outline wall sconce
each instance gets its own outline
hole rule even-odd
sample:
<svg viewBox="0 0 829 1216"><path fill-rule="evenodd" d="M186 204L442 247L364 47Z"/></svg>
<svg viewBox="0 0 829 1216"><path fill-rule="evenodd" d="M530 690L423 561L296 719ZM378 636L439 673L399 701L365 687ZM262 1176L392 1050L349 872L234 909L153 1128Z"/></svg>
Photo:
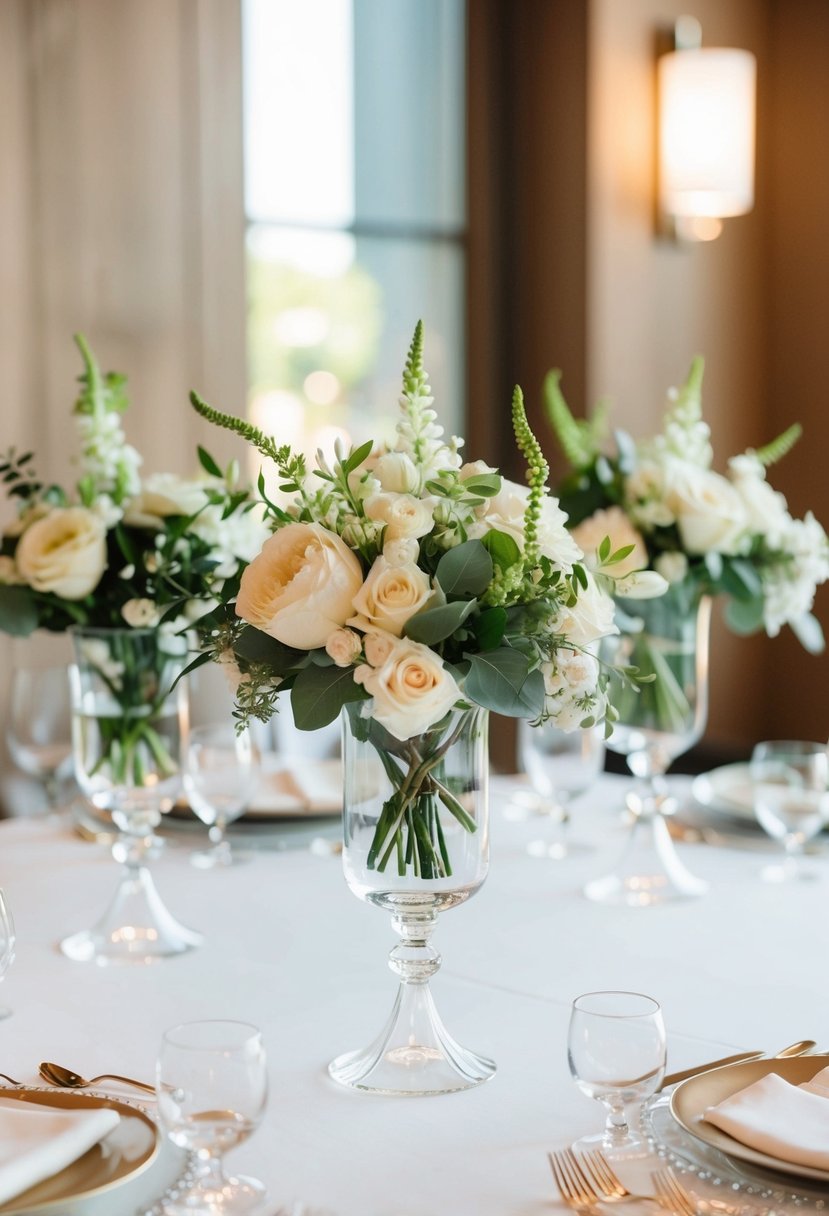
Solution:
<svg viewBox="0 0 829 1216"><path fill-rule="evenodd" d="M669 231L677 240L712 240L721 234L723 219L751 211L754 199L754 170L756 59L749 51L701 46L701 26L695 18L681 17L672 32L672 48L659 55L657 66L658 130L658 227L662 235Z"/></svg>

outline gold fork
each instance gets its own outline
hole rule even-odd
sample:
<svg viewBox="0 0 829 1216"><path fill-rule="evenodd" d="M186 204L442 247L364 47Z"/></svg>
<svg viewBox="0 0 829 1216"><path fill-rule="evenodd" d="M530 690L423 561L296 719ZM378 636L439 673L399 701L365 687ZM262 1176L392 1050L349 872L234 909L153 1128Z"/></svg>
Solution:
<svg viewBox="0 0 829 1216"><path fill-rule="evenodd" d="M600 1149L586 1151L578 1156L582 1171L600 1195L601 1202L610 1203L649 1198L632 1192L621 1182L604 1153Z"/></svg>
<svg viewBox="0 0 829 1216"><path fill-rule="evenodd" d="M577 1209L589 1209L600 1203L620 1202L637 1199L648 1199L653 1197L636 1195L622 1187L623 1194L615 1193L611 1195L603 1186L594 1185L593 1176L584 1167L584 1157L578 1155L570 1148L547 1153L556 1184L567 1205Z"/></svg>
<svg viewBox="0 0 829 1216"><path fill-rule="evenodd" d="M747 1209L719 1200L701 1200L693 1196L683 1187L670 1167L652 1173L652 1183L654 1187L654 1198L663 1208L677 1216L736 1216ZM769 1216L770 1208L751 1208L753 1216Z"/></svg>

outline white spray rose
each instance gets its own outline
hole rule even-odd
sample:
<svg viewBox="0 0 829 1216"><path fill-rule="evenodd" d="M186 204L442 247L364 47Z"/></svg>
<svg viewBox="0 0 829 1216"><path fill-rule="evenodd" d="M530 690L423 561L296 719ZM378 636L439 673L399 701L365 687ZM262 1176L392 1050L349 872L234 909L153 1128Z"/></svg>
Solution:
<svg viewBox="0 0 829 1216"><path fill-rule="evenodd" d="M238 615L286 645L300 649L323 647L332 631L346 622L353 612L353 601L363 582L362 569L357 558L340 537L317 524L291 523L281 528L267 540L260 553L243 572L236 610Z"/></svg>
<svg viewBox="0 0 829 1216"><path fill-rule="evenodd" d="M405 565L416 564L419 556L419 545L417 540L413 538L403 538L391 540L384 538L383 557L392 565Z"/></svg>
<svg viewBox="0 0 829 1216"><path fill-rule="evenodd" d="M655 570L665 579L668 584L680 583L685 577L688 571L688 560L685 554L680 551L671 551L660 554L654 562Z"/></svg>
<svg viewBox="0 0 829 1216"><path fill-rule="evenodd" d="M131 628L143 628L154 627L158 622L160 613L157 606L152 600L145 598L134 598L129 600L122 606L121 613L124 620Z"/></svg>
<svg viewBox="0 0 829 1216"><path fill-rule="evenodd" d="M588 584L586 589L579 587L578 599L572 607L562 606L554 627L556 633L564 634L565 638L576 646L587 646L603 637L618 633L618 629L614 622L614 607L612 598L600 587L592 575L588 574Z"/></svg>
<svg viewBox="0 0 829 1216"><path fill-rule="evenodd" d="M665 471L663 464L654 460L646 459L640 462L625 482L624 489L626 511L638 526L648 531L656 527L666 527L675 523L675 514L666 500L667 491Z"/></svg>
<svg viewBox="0 0 829 1216"><path fill-rule="evenodd" d="M105 524L96 514L82 507L54 509L47 516L32 523L23 534L18 544L15 555L18 571L29 585L39 592L50 592L67 600L80 600L93 591L100 581L107 564Z"/></svg>
<svg viewBox="0 0 829 1216"><path fill-rule="evenodd" d="M362 649L361 637L351 629L343 628L338 628L329 635L325 645L326 652L338 667L346 668L352 665L361 653Z"/></svg>
<svg viewBox="0 0 829 1216"><path fill-rule="evenodd" d="M373 629L366 633L363 642L364 652L368 663L373 667L379 667L383 665L394 650L397 640L394 636L381 630Z"/></svg>
<svg viewBox="0 0 829 1216"><path fill-rule="evenodd" d="M424 608L432 597L432 589L428 575L414 564L393 566L383 555L375 560L363 585L353 600L354 607L358 615L348 620L349 624L361 629L375 627L399 637L408 619Z"/></svg>
<svg viewBox="0 0 829 1216"><path fill-rule="evenodd" d="M431 531L434 523L433 512L436 501L430 497L419 499L410 494L384 492L370 496L365 502L365 513L371 519L385 524L384 540L389 540L422 537Z"/></svg>
<svg viewBox="0 0 829 1216"><path fill-rule="evenodd" d="M371 716L395 737L403 741L424 732L441 720L461 696L460 689L438 655L426 646L403 639L396 642L382 665L376 668L364 665L355 670L354 680L364 687L374 700L363 707L363 716Z"/></svg>
<svg viewBox="0 0 829 1216"><path fill-rule="evenodd" d="M124 514L124 523L133 527L155 529L161 527L164 518L174 515L190 516L201 510L208 503L204 482L182 479L174 474L158 473L145 478L139 493L128 502Z"/></svg>
<svg viewBox="0 0 829 1216"><path fill-rule="evenodd" d="M404 452L388 452L381 456L374 467L373 474L379 481L383 491L404 494L413 494L418 490L420 483L420 475L417 468L411 458Z"/></svg>

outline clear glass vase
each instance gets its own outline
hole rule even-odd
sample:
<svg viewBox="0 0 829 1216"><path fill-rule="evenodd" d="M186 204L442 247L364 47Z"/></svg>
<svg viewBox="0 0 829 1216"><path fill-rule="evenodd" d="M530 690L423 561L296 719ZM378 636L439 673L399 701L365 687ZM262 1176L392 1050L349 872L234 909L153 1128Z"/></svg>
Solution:
<svg viewBox="0 0 829 1216"><path fill-rule="evenodd" d="M343 719L344 791L344 873L354 895L388 911L400 940L390 952L389 965L400 981L395 1005L383 1031L370 1047L337 1057L328 1068L336 1081L361 1090L398 1095L446 1094L479 1084L494 1075L495 1063L461 1046L446 1031L436 1009L428 983L442 962L430 941L439 912L458 906L475 894L487 875L489 860L488 797L488 712L479 708L452 712L430 731L401 742L375 721L361 716L359 704L345 708Z"/></svg>
<svg viewBox="0 0 829 1216"><path fill-rule="evenodd" d="M146 864L149 844L163 812L171 809L180 791L182 743L187 729L187 698L185 681L171 687L186 662L186 640L156 629L78 629L73 631L75 662L70 671L72 698L72 737L75 774L81 790L97 809L107 812L120 833L112 854L123 866L121 880L110 905L97 925L63 939L60 950L75 961L147 963L188 950L201 943L201 936L179 924L162 902Z"/></svg>
<svg viewBox="0 0 829 1216"><path fill-rule="evenodd" d="M621 859L611 874L588 883L584 894L595 901L643 906L702 895L708 886L689 872L676 852L666 820L676 809L675 800L670 797L664 775L672 762L701 739L707 721L710 600L688 581L673 585L664 596L648 600L618 600L615 619L621 633L603 640L601 658L611 664L637 667L642 674L656 676L652 682L633 688L613 678L609 698L620 714L606 747L626 757L629 768L640 781L628 794L625 802L632 819L632 830Z"/></svg>

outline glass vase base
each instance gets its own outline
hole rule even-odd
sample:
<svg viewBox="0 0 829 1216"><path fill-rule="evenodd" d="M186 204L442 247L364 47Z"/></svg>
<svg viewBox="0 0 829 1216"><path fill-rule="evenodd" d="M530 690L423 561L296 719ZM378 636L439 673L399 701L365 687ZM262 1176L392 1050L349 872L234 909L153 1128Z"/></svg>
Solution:
<svg viewBox="0 0 829 1216"><path fill-rule="evenodd" d="M466 1090L489 1080L497 1071L494 1062L461 1046L447 1032L440 1019L427 984L402 983L390 1020L379 1037L369 1048L342 1054L328 1066L329 1075L340 1084L367 1092L390 1096L433 1096Z"/></svg>
<svg viewBox="0 0 829 1216"><path fill-rule="evenodd" d="M100 965L115 964L144 965L184 953L201 945L204 937L177 922L164 905L147 870L142 868L132 875L123 878L107 911L95 926L69 936L60 942L60 950L66 957L78 962L94 962Z"/></svg>
<svg viewBox="0 0 829 1216"><path fill-rule="evenodd" d="M657 814L650 818L643 818L634 823L631 837L616 869L606 876L588 882L584 889L585 896L593 902L634 907L647 907L673 901L699 898L708 892L709 884L691 873L684 865L676 851L664 818Z"/></svg>
<svg viewBox="0 0 829 1216"><path fill-rule="evenodd" d="M257 1216L264 1211L262 1206L266 1197L266 1187L255 1178L242 1175L224 1178L221 1187L199 1188L164 1200L164 1216Z"/></svg>

